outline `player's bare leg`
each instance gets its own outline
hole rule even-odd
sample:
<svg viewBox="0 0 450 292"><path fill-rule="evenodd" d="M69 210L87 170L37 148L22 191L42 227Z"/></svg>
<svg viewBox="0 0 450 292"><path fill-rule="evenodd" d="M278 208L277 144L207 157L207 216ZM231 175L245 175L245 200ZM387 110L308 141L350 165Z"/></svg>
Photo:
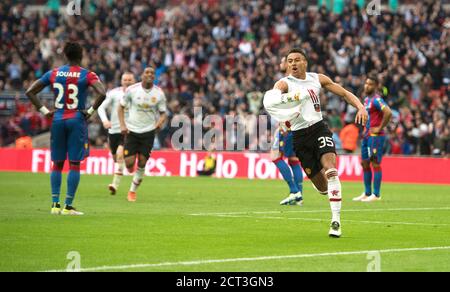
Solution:
<svg viewBox="0 0 450 292"><path fill-rule="evenodd" d="M128 195L128 201L133 202L137 201L136 200L136 193L137 189L141 183L145 172L145 168L148 158L141 154L138 154L138 166L136 171L134 174ZM128 168L128 163L127 166Z"/></svg>
<svg viewBox="0 0 450 292"><path fill-rule="evenodd" d="M341 229L340 216L342 200L341 188L341 184L339 180L338 173L336 166L336 153L325 153L321 158L321 163L325 172L326 177L328 182L328 196L332 213L332 220L331 227L329 233L330 237L341 237Z"/></svg>
<svg viewBox="0 0 450 292"><path fill-rule="evenodd" d="M328 195L328 181L325 175L325 173L323 169L320 172L310 179L313 184L313 187L322 195Z"/></svg>
<svg viewBox="0 0 450 292"><path fill-rule="evenodd" d="M111 193L111 195L115 195L116 192L119 187L121 179L123 175L124 162L123 151L123 146L119 145L117 149L116 153L113 157L115 163L114 166L114 174L112 183L109 185L109 189Z"/></svg>
<svg viewBox="0 0 450 292"><path fill-rule="evenodd" d="M127 156L123 159L125 160L125 165L129 173L132 174L134 173L135 163L136 165L136 159L138 155L133 155L129 156ZM135 192L134 194L130 194L130 192L128 192L128 201L135 201Z"/></svg>

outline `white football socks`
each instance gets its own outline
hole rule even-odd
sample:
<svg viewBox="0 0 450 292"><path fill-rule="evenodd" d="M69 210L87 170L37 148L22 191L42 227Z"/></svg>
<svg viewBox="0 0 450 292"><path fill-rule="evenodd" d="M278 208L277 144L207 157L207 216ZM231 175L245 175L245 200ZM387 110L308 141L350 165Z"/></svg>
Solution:
<svg viewBox="0 0 450 292"><path fill-rule="evenodd" d="M133 177L133 179L130 187L130 191L132 192L136 192L137 189L140 184L141 184L143 176L144 176L145 168L137 168L137 169Z"/></svg>
<svg viewBox="0 0 450 292"><path fill-rule="evenodd" d="M337 169L333 168L326 171L325 174L327 178L328 182L328 195L331 209L332 213L332 221L336 221L340 223L340 216L342 200L341 188L341 184L338 176L338 172Z"/></svg>
<svg viewBox="0 0 450 292"><path fill-rule="evenodd" d="M123 175L124 163L117 163L117 161L114 165L114 170L115 168L113 179L112 185L117 189L119 187L121 179Z"/></svg>

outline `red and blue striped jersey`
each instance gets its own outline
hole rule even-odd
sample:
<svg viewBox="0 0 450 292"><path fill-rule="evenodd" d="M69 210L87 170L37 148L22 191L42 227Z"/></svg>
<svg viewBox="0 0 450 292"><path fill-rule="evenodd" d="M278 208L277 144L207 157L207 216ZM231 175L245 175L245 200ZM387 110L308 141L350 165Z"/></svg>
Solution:
<svg viewBox="0 0 450 292"><path fill-rule="evenodd" d="M82 113L80 111L85 109L87 100L88 91L88 87L99 80L98 76L93 72L78 66L65 65L49 71L40 78L40 81L46 86L51 85L55 98L55 113L53 119L56 120L63 120L77 118L84 118Z"/></svg>
<svg viewBox="0 0 450 292"><path fill-rule="evenodd" d="M381 126L383 117L383 109L386 105L386 103L380 95L376 94L374 96L370 97L365 97L364 101L364 105L368 114L368 119L365 128L364 135L365 137L369 136L369 129L372 127L377 127ZM378 135L382 136L384 135L384 131L382 130Z"/></svg>

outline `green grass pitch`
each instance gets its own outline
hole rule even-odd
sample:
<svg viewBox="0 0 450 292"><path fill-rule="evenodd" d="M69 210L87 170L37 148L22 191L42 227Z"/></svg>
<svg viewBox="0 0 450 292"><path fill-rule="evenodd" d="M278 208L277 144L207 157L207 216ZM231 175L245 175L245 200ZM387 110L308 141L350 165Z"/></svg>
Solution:
<svg viewBox="0 0 450 292"><path fill-rule="evenodd" d="M314 191L309 180L304 185L305 206L279 206L279 201L287 195L287 187L283 181L202 178L146 177L138 192L138 201L130 204L125 198L132 177L124 177L118 195L110 196L106 188L112 177L83 175L74 205L85 213L84 217L50 215L49 174L10 173L2 172L0 178L0 271L32 271L65 270L74 258L68 257L68 252L78 252L82 270L103 271L365 271L375 263L384 271L450 271L450 186L403 184L382 184L383 201L370 203L352 202L351 198L362 193L362 183L343 182L343 208L342 215L343 237L339 239L328 238L330 213L327 199ZM368 256L367 251L380 251L377 257ZM63 180L63 195L65 191L65 174Z"/></svg>

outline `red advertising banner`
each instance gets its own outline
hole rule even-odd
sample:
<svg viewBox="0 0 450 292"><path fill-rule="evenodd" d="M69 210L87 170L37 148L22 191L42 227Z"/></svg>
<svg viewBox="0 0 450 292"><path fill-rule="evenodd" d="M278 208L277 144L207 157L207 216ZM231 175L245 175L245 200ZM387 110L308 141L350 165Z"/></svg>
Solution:
<svg viewBox="0 0 450 292"><path fill-rule="evenodd" d="M382 162L383 176L383 182L422 183L450 184L450 159L442 158L398 157L384 157ZM217 164L216 177L221 178L275 179L281 177L277 169L270 159L268 154L244 152L216 152ZM206 152L176 151L154 151L146 165L146 176L171 176L194 177L197 170L202 169ZM46 149L20 150L8 148L0 148L0 171L44 172L49 173L51 169L50 151ZM82 163L81 168L83 174L109 175L113 174L114 162L108 150L91 150L90 156ZM339 155L337 166L340 178L344 181L361 181L362 169L359 156L353 155Z"/></svg>

